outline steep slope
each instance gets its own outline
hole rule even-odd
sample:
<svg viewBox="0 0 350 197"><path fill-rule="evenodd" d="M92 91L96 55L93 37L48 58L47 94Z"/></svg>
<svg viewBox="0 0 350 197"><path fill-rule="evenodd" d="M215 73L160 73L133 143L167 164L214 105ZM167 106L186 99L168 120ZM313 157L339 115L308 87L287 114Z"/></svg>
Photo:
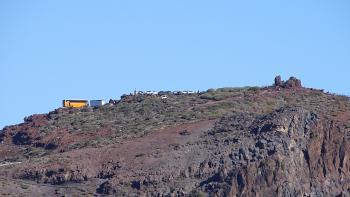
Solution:
<svg viewBox="0 0 350 197"><path fill-rule="evenodd" d="M72 109L58 109L48 114L36 115L26 118L24 123L4 128L0 136L1 143L0 148L0 176L1 194L59 196L63 194L82 195L155 196L196 196L200 195L223 196L349 196L349 160L350 102L348 97L329 94L319 90L303 88L299 79L291 78L285 82L277 77L273 86L261 88L223 88L198 94L182 95L168 95L168 99L162 101L159 97L139 95L125 97L115 105L96 108Z"/></svg>

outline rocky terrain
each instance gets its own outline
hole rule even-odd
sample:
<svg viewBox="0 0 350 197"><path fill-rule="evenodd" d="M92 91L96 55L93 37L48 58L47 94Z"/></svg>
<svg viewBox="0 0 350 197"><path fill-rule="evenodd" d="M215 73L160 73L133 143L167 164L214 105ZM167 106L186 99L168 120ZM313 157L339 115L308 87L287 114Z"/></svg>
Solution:
<svg viewBox="0 0 350 197"><path fill-rule="evenodd" d="M278 75L273 85L265 87L254 87L210 89L205 92L190 94L169 94L167 99L161 99L157 96L135 95L125 96L119 101L103 107L74 109L60 108L46 114L33 115L25 118L23 123L3 128L0 132L0 196L173 196L350 196L350 163L349 159L350 145L350 97L326 93L321 90L303 87L301 81L293 77L284 82Z"/></svg>

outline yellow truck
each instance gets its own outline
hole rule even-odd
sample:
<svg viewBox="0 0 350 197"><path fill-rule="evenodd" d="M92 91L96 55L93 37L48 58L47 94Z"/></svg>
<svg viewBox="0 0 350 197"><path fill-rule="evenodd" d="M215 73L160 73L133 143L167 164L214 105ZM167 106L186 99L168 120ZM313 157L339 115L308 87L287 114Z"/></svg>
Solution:
<svg viewBox="0 0 350 197"><path fill-rule="evenodd" d="M74 108L80 108L85 107L89 105L89 101L87 100L63 100L63 107Z"/></svg>

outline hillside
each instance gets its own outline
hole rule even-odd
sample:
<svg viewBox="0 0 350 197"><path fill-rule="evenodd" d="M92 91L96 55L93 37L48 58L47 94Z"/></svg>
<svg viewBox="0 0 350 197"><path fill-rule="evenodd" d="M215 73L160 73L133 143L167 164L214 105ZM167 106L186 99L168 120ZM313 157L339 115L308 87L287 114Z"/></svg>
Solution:
<svg viewBox="0 0 350 197"><path fill-rule="evenodd" d="M102 195L125 196L350 196L350 165L349 161L350 145L350 101L349 97L326 93L321 90L302 87L301 81L293 77L286 81L276 77L274 84L266 87L254 87L210 89L205 92L190 94L168 94L166 99L148 95L129 95L114 104L93 108L89 107L78 109L60 108L46 114L33 115L25 118L23 123L5 127L0 133L0 195L5 196L98 196Z"/></svg>

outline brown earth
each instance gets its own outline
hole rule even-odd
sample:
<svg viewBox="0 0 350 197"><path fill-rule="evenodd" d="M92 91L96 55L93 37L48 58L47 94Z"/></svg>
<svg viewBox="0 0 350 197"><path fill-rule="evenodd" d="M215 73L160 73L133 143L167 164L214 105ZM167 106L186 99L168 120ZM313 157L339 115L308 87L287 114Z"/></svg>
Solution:
<svg viewBox="0 0 350 197"><path fill-rule="evenodd" d="M245 88L224 88L191 95L169 95L165 101L153 96L126 96L114 105L97 108L71 109L58 109L47 114L29 116L22 124L6 127L0 133L0 196L99 196L103 195L122 196L350 196L349 134L350 130L350 101L349 97L325 93L320 90L302 88L300 80L292 77L285 82L277 77L273 86L262 88L251 87Z"/></svg>

